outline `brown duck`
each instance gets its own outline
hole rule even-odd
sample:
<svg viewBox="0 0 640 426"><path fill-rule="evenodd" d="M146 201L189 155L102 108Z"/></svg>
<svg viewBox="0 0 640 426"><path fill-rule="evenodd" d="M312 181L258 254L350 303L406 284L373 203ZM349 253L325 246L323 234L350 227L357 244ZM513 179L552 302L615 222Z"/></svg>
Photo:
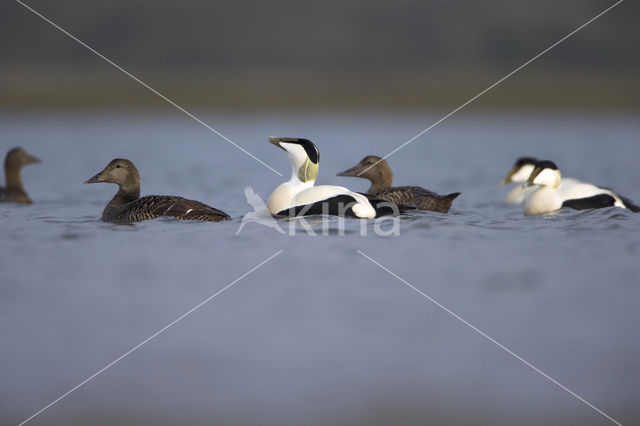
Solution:
<svg viewBox="0 0 640 426"><path fill-rule="evenodd" d="M449 211L452 201L461 194L457 192L442 196L421 187L415 186L402 186L392 187L393 178L393 174L387 162L379 156L369 155L360 161L356 166L337 174L337 176L347 176L365 178L369 180L372 184L366 194L400 205L411 205L415 206L419 209L446 213Z"/></svg>
<svg viewBox="0 0 640 426"><path fill-rule="evenodd" d="M133 222L146 220L164 216L173 217L183 220L220 221L230 220L229 216L223 212L200 202L175 196L159 196L153 195L140 197L140 176L138 170L131 161L124 159L114 159L100 172L85 182L85 184L102 182L113 183L119 185L119 190L103 211L102 220L108 222Z"/></svg>
<svg viewBox="0 0 640 426"><path fill-rule="evenodd" d="M34 163L40 163L40 160L26 153L23 149L18 147L10 150L7 154L5 161L6 188L0 187L0 202L14 202L24 204L32 204L32 201L25 192L21 178L20 171L23 166Z"/></svg>

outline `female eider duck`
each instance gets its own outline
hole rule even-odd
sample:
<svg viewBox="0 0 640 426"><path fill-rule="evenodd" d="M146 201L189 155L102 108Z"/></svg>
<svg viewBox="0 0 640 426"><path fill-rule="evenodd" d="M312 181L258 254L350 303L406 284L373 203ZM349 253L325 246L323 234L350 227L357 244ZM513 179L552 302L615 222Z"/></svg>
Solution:
<svg viewBox="0 0 640 426"><path fill-rule="evenodd" d="M273 215L295 216L324 214L362 218L371 218L400 211L398 207L386 201L370 199L365 195L351 191L345 187L326 185L314 186L319 171L319 152L316 146L309 140L300 138L276 137L270 137L268 141L287 152L292 168L292 174L290 180L278 186L272 193L266 203L268 211Z"/></svg>
<svg viewBox="0 0 640 426"><path fill-rule="evenodd" d="M40 163L39 159L27 153L21 148L17 147L10 150L5 157L5 164L6 188L0 187L0 202L14 202L22 204L32 204L32 201L27 194L24 189L20 173L21 168L27 164Z"/></svg>
<svg viewBox="0 0 640 426"><path fill-rule="evenodd" d="M337 176L347 176L365 178L371 182L371 185L367 192L368 195L400 205L410 205L415 206L419 209L447 213L451 207L452 201L461 194L457 192L442 196L421 187L415 186L402 186L392 187L393 178L393 174L387 162L383 158L373 155L369 155L363 159L355 166L337 174Z"/></svg>
<svg viewBox="0 0 640 426"><path fill-rule="evenodd" d="M594 209L615 206L629 209L634 212L639 212L640 208L624 197L610 190L585 183L579 183L563 188L561 186L562 178L557 166L551 161L537 161L534 168L528 179L527 185L539 185L527 198L524 203L524 212L525 216L540 215L556 211L563 207L568 207L578 210Z"/></svg>
<svg viewBox="0 0 640 426"><path fill-rule="evenodd" d="M529 195L537 189L535 186L528 186L526 183L538 160L532 157L520 157L516 162L505 178L500 182L500 186L512 183L520 183L516 187L511 190L505 198L505 202L511 204L522 204ZM562 187L567 187L581 182L579 180L571 178L563 178L561 183Z"/></svg>
<svg viewBox="0 0 640 426"><path fill-rule="evenodd" d="M87 184L103 182L118 184L119 188L118 192L105 208L102 215L102 220L108 222L134 222L157 218L163 216L174 217L182 220L225 221L231 219L228 215L221 211L200 202L175 196L161 196L151 195L140 198L140 176L138 170L131 161L117 158L113 160L100 172L83 183Z"/></svg>

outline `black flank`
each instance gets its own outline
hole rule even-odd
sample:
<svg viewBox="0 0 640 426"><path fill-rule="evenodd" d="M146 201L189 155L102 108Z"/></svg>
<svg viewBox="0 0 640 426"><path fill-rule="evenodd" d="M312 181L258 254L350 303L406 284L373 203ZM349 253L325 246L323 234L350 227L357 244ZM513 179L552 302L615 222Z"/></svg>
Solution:
<svg viewBox="0 0 640 426"><path fill-rule="evenodd" d="M337 215L341 212L344 217L357 217L351 207L357 203L357 200L351 196L343 194L329 198L320 202L304 205L292 207L289 209L278 212L277 216L284 216L292 218L300 216L319 215L327 214L332 215Z"/></svg>
<svg viewBox="0 0 640 426"><path fill-rule="evenodd" d="M607 194L599 194L594 196L586 198L579 199L567 200L563 202L562 207L568 207L577 210L582 210L604 208L614 206L616 200L611 195Z"/></svg>

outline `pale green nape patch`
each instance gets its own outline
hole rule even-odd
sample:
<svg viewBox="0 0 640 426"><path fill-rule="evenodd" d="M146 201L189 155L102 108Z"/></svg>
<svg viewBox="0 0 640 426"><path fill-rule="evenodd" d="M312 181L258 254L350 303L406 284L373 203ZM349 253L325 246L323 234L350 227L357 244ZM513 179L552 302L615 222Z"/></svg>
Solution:
<svg viewBox="0 0 640 426"><path fill-rule="evenodd" d="M562 178L561 173L559 170L556 170L556 178L555 182L553 186L554 189L558 189L560 187Z"/></svg>
<svg viewBox="0 0 640 426"><path fill-rule="evenodd" d="M298 177L301 182L306 182L316 180L318 173L319 169L319 165L314 163L308 158L307 158L302 166L298 170Z"/></svg>

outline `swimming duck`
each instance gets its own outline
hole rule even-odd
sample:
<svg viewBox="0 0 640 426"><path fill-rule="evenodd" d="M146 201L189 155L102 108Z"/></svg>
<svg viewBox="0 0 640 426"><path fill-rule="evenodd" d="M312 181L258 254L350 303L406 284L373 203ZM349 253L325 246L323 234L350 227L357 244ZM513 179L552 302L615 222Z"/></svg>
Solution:
<svg viewBox="0 0 640 426"><path fill-rule="evenodd" d="M524 203L524 212L525 216L546 214L553 212L563 207L569 207L577 210L594 209L615 206L629 209L634 212L639 212L640 208L628 199L608 189L585 183L578 183L565 188L561 188L562 177L557 165L551 161L545 160L537 162L527 181L527 185L538 185L534 192L529 195Z"/></svg>
<svg viewBox="0 0 640 426"><path fill-rule="evenodd" d="M505 198L505 202L511 204L522 204L529 195L537 189L535 186L527 186L526 183L538 160L532 157L520 157L516 162L505 178L500 183L500 187L510 183L520 183L516 187L511 190ZM561 183L562 187L567 187L581 182L579 180L571 178L563 178Z"/></svg>
<svg viewBox="0 0 640 426"><path fill-rule="evenodd" d="M105 208L102 215L102 220L108 222L132 222L152 219L163 216L175 217L182 220L221 221L231 220L229 216L223 212L200 202L175 196L161 196L151 195L140 198L140 176L138 170L130 160L115 158L103 170L83 183L87 184L103 182L118 184L119 188L118 192Z"/></svg>
<svg viewBox="0 0 640 426"><path fill-rule="evenodd" d="M372 218L400 211L398 207L383 200L369 199L366 195L351 191L345 187L326 185L314 186L319 171L319 152L316 146L309 140L300 138L276 137L270 137L268 141L287 152L292 168L292 174L290 180L282 184L275 189L267 200L267 209L271 214L291 216L324 214L362 218Z"/></svg>
<svg viewBox="0 0 640 426"><path fill-rule="evenodd" d="M0 202L14 202L24 204L32 204L32 201L25 192L21 178L20 171L23 166L34 163L41 163L39 159L27 153L21 148L17 147L10 150L5 157L5 164L6 188L0 187Z"/></svg>
<svg viewBox="0 0 640 426"><path fill-rule="evenodd" d="M447 213L451 206L452 201L461 194L457 192L442 196L421 187L415 186L402 186L392 187L393 178L393 174L387 162L383 158L373 155L369 155L361 160L357 165L351 168L337 174L337 176L348 176L364 178L368 179L372 183L367 192L371 196L391 202L400 205L411 205L415 206L419 209Z"/></svg>

